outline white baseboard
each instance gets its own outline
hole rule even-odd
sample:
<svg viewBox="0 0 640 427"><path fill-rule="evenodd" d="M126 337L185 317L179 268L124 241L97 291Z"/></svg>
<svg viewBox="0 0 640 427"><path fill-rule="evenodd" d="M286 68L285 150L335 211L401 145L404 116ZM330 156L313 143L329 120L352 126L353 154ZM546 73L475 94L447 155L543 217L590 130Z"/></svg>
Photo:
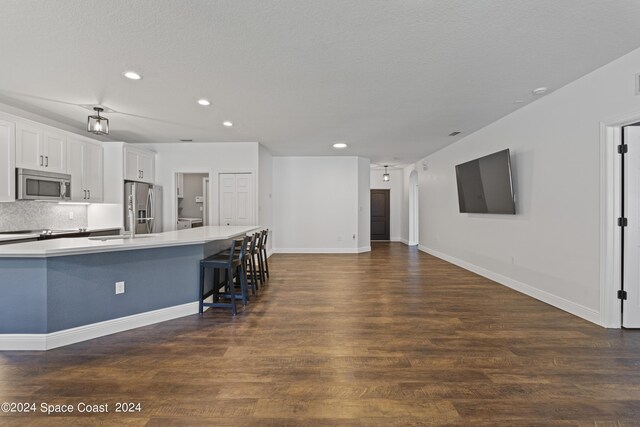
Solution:
<svg viewBox="0 0 640 427"><path fill-rule="evenodd" d="M357 250L358 253L371 252L371 246L368 246L364 247L359 247Z"/></svg>
<svg viewBox="0 0 640 427"><path fill-rule="evenodd" d="M399 241L402 243L406 244L404 245L408 245L410 244L408 240L401 238Z"/></svg>
<svg viewBox="0 0 640 427"><path fill-rule="evenodd" d="M418 245L419 250L451 263L487 278L517 291L584 319L596 324L601 325L601 317L599 311L594 310L545 291L539 289L527 284L494 272L454 257L423 246L424 245Z"/></svg>
<svg viewBox="0 0 640 427"><path fill-rule="evenodd" d="M359 248L274 248L273 251L274 253L285 254L311 254L316 253L320 254L324 253L328 254L333 253L359 253Z"/></svg>
<svg viewBox="0 0 640 427"><path fill-rule="evenodd" d="M184 304L101 322L46 334L0 334L0 350L47 350L108 335L174 319L198 313L198 301Z"/></svg>

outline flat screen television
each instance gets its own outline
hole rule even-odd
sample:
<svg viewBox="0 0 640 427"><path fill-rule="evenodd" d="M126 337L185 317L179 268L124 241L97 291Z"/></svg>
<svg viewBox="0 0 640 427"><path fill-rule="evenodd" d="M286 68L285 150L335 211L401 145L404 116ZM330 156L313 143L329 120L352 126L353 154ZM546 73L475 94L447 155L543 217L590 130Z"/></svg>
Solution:
<svg viewBox="0 0 640 427"><path fill-rule="evenodd" d="M515 203L513 189L509 149L500 151L456 166L456 173L459 207L460 213L515 214Z"/></svg>

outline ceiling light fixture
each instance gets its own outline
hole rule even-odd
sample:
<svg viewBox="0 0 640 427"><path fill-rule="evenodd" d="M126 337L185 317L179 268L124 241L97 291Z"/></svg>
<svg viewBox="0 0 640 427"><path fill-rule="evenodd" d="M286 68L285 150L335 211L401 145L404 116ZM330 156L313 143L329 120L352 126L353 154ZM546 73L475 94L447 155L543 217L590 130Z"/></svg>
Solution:
<svg viewBox="0 0 640 427"><path fill-rule="evenodd" d="M208 106L212 103L206 99L200 99L197 101L199 105L204 106Z"/></svg>
<svg viewBox="0 0 640 427"><path fill-rule="evenodd" d="M96 115L92 115L88 116L87 125L87 131L99 135L109 135L109 121L106 117L100 116L100 112L104 111L104 109L100 107L95 107L93 108L96 112Z"/></svg>
<svg viewBox="0 0 640 427"><path fill-rule="evenodd" d="M455 131L451 133L450 132L449 136L455 136L460 134L462 132L458 131Z"/></svg>
<svg viewBox="0 0 640 427"><path fill-rule="evenodd" d="M233 123L229 121L224 121L222 124L227 127L232 127L233 125Z"/></svg>
<svg viewBox="0 0 640 427"><path fill-rule="evenodd" d="M547 92L548 89L545 87L540 87L535 89L531 92L535 95L541 95Z"/></svg>
<svg viewBox="0 0 640 427"><path fill-rule="evenodd" d="M333 147L339 149L343 149L347 147L347 144L342 142L338 142L333 144Z"/></svg>
<svg viewBox="0 0 640 427"><path fill-rule="evenodd" d="M134 71L125 71L127 72L123 72L123 76L131 80L141 80L142 78L142 76Z"/></svg>
<svg viewBox="0 0 640 427"><path fill-rule="evenodd" d="M384 166L385 170L385 171L383 175L383 181L386 182L390 181L390 176L387 170L388 166L386 165Z"/></svg>

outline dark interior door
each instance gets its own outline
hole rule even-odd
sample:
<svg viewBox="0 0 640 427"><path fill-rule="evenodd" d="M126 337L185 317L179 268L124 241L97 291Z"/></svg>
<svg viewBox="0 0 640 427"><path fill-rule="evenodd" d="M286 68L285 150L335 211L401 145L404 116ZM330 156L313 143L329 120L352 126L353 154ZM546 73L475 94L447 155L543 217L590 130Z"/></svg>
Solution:
<svg viewBox="0 0 640 427"><path fill-rule="evenodd" d="M371 190L371 240L390 240L390 190Z"/></svg>

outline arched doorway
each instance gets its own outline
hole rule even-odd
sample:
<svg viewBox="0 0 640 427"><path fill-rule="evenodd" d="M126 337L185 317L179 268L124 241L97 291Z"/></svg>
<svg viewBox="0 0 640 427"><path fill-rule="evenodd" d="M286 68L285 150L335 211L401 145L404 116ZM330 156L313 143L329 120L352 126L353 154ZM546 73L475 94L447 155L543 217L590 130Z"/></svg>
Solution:
<svg viewBox="0 0 640 427"><path fill-rule="evenodd" d="M409 246L419 245L419 203L418 180L418 172L414 170L410 173L409 182Z"/></svg>

